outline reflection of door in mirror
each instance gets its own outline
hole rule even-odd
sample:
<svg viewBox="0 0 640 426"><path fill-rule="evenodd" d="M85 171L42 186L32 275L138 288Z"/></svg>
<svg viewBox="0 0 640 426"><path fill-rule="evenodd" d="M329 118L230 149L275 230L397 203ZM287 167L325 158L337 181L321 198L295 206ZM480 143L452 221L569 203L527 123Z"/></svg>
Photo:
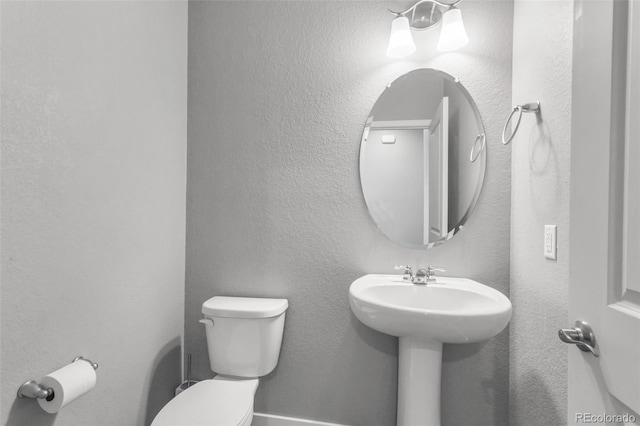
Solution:
<svg viewBox="0 0 640 426"><path fill-rule="evenodd" d="M449 97L443 97L433 116L429 130L428 144L429 148L424 150L425 156L424 164L428 165L425 169L425 228L424 243L438 241L448 233L448 183L449 105Z"/></svg>
<svg viewBox="0 0 640 426"><path fill-rule="evenodd" d="M367 142L371 148L366 151L366 161L369 166L362 170L362 179L367 185L367 189L375 190L375 196L370 196L370 208L377 219L381 230L392 238L422 246L423 225L422 212L424 190L423 185L423 130L417 120L403 121L376 122L368 133ZM394 140L394 143L384 143L383 139Z"/></svg>

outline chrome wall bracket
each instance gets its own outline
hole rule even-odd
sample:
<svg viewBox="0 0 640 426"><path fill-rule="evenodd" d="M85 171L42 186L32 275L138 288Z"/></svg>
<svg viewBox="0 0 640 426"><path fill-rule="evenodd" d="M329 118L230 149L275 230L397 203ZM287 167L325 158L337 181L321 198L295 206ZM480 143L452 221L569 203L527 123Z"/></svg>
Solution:
<svg viewBox="0 0 640 426"><path fill-rule="evenodd" d="M29 380L21 385L17 393L18 398L45 399L50 402L54 397L54 393L53 389L44 387L33 380Z"/></svg>
<svg viewBox="0 0 640 426"><path fill-rule="evenodd" d="M99 369L98 368L98 364L91 361L81 356L76 356L78 357L74 358L72 362L75 362L79 360L85 361L89 363L93 368L95 370Z"/></svg>

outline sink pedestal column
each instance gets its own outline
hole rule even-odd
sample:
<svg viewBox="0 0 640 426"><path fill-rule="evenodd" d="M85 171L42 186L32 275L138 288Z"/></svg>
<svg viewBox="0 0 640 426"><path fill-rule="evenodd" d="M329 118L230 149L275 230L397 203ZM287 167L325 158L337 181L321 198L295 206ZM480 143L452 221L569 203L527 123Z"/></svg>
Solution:
<svg viewBox="0 0 640 426"><path fill-rule="evenodd" d="M399 337L398 387L397 416L397 426L440 426L441 363L442 359L442 343L431 340L424 340L408 337Z"/></svg>

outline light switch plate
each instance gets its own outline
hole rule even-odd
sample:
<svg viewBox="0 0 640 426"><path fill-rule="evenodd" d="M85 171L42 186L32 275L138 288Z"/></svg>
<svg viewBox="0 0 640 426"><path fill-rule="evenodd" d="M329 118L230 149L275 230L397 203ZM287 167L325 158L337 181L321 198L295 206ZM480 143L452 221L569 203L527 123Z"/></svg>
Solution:
<svg viewBox="0 0 640 426"><path fill-rule="evenodd" d="M545 258L553 260L557 260L557 225L545 225L544 240L544 254Z"/></svg>

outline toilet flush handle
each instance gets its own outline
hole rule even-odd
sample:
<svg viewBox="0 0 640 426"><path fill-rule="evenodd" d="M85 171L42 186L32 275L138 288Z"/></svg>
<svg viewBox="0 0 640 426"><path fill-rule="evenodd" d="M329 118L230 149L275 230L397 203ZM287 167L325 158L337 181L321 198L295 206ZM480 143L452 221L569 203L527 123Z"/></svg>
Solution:
<svg viewBox="0 0 640 426"><path fill-rule="evenodd" d="M205 324L206 327L213 327L214 323L212 319L208 318L204 318L199 320L200 323Z"/></svg>

